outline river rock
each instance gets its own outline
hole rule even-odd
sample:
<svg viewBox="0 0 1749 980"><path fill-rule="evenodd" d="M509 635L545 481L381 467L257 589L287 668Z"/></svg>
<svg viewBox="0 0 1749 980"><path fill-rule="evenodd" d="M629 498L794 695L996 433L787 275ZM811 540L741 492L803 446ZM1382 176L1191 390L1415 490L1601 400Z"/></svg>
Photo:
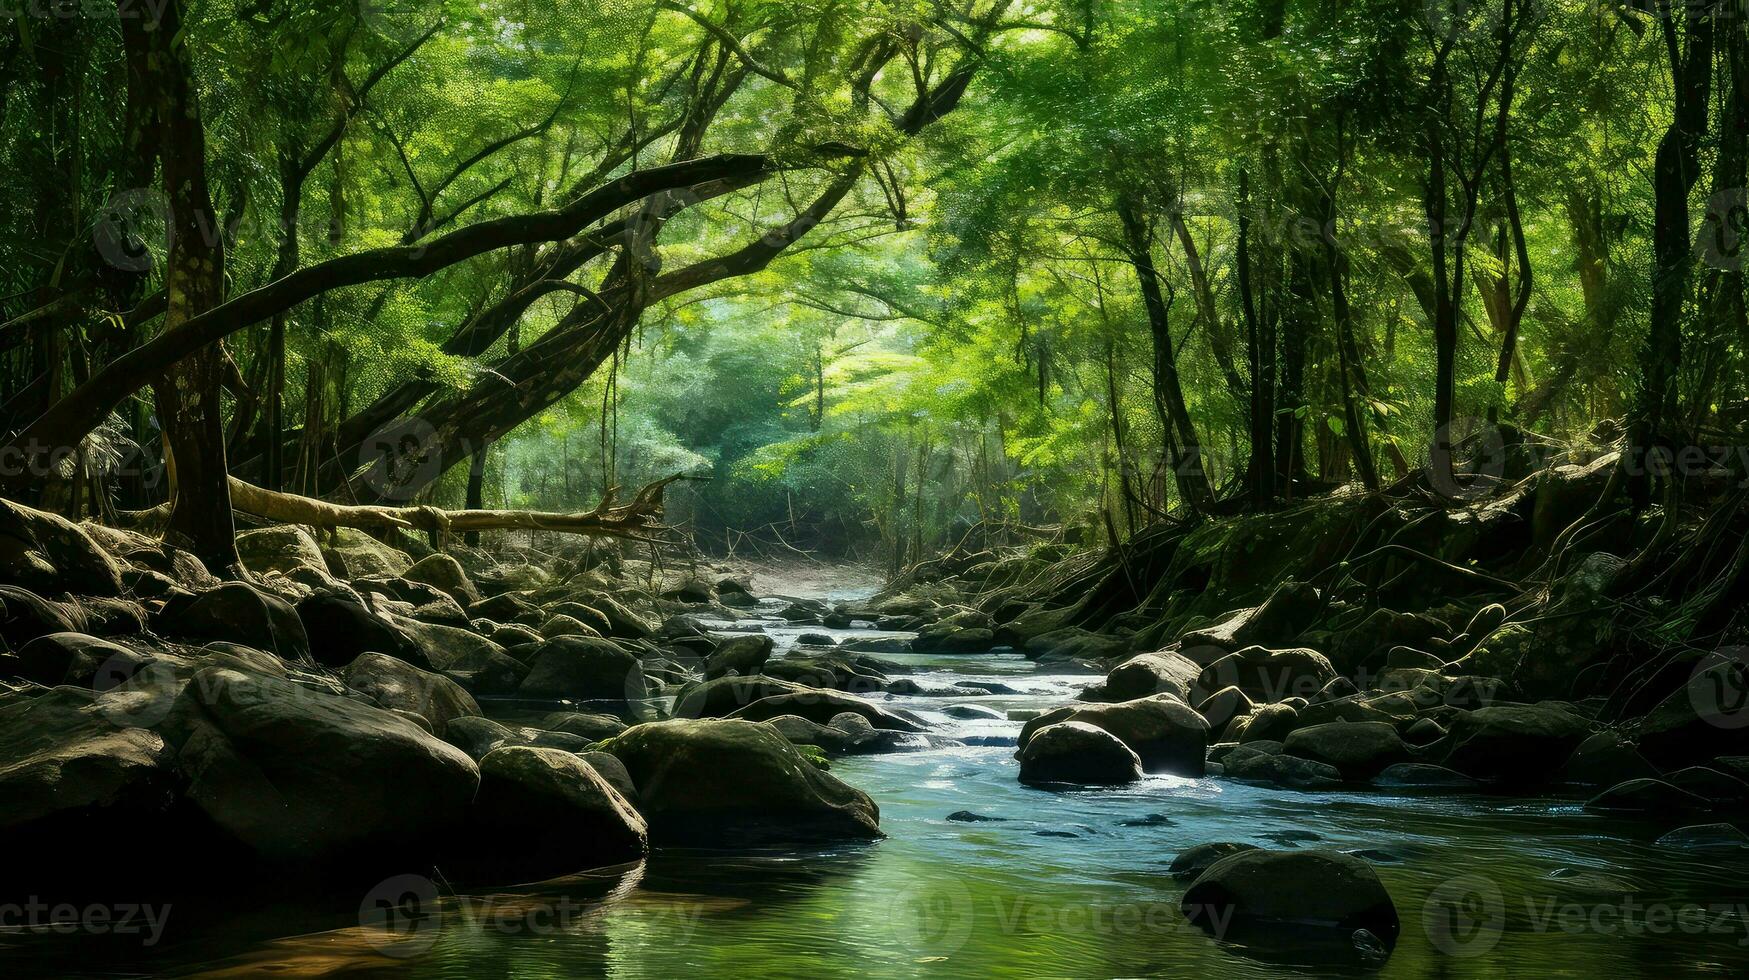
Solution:
<svg viewBox="0 0 1749 980"><path fill-rule="evenodd" d="M926 726L916 721L885 709L863 698L823 689L804 689L800 691L773 694L732 712L729 717L753 721L765 721L783 714L797 715L825 725L840 713L855 713L866 719L874 728L902 732L922 732Z"/></svg>
<svg viewBox="0 0 1749 980"><path fill-rule="evenodd" d="M764 633L736 636L719 642L713 652L705 658L703 669L706 680L718 678L732 673L744 676L759 674L765 666L774 646L772 638Z"/></svg>
<svg viewBox="0 0 1749 980"><path fill-rule="evenodd" d="M480 594L465 571L453 556L438 552L427 556L414 563L400 575L406 581L426 584L441 590L465 608L480 598Z"/></svg>
<svg viewBox="0 0 1749 980"><path fill-rule="evenodd" d="M404 551L376 539L363 530L348 528L338 528L323 532L318 541L318 545L331 573L342 579L376 578L400 575L412 565L413 559Z"/></svg>
<svg viewBox="0 0 1749 980"><path fill-rule="evenodd" d="M1126 744L1108 731L1083 722L1066 721L1045 726L1037 730L1019 753L1020 767L1019 778L1022 783L1071 783L1093 785L1118 785L1138 781L1143 775L1141 759Z"/></svg>
<svg viewBox="0 0 1749 980"><path fill-rule="evenodd" d="M28 694L12 694L0 686L0 832L8 851L5 881L0 890L8 899L69 894L101 900L123 885L162 887L172 874L188 872L182 847L197 845L201 836L176 808L180 779L175 771L173 756L158 733L117 721L112 696L74 687L43 688Z"/></svg>
<svg viewBox="0 0 1749 980"><path fill-rule="evenodd" d="M443 740L460 749L472 759L477 762L496 747L508 744L523 744L524 740L517 732L501 723L481 716L465 716L451 720L442 736Z"/></svg>
<svg viewBox="0 0 1749 980"><path fill-rule="evenodd" d="M307 634L294 608L282 599L243 582L229 582L187 598L173 597L155 618L155 626L165 634L193 639L233 641L259 650L271 652L288 661L303 660L310 652Z"/></svg>
<svg viewBox="0 0 1749 980"><path fill-rule="evenodd" d="M468 812L467 842L462 848L462 874L468 878L512 882L544 879L638 859L648 850L647 827L638 812L593 766L575 754L551 748L509 746L492 750L479 762L479 790Z"/></svg>
<svg viewBox="0 0 1749 980"><path fill-rule="evenodd" d="M581 737L591 742L599 742L618 735L627 729L626 723L618 718L609 714L562 711L546 715L540 722L540 727L548 731L567 733Z"/></svg>
<svg viewBox="0 0 1749 980"><path fill-rule="evenodd" d="M80 526L63 517L0 498L0 582L40 594L72 593L85 595L116 596L122 592L121 565Z"/></svg>
<svg viewBox="0 0 1749 980"><path fill-rule="evenodd" d="M1701 797L1720 807L1738 807L1749 801L1749 784L1738 778L1715 769L1702 766L1692 766L1665 775L1663 779L1670 784Z"/></svg>
<svg viewBox="0 0 1749 980"><path fill-rule="evenodd" d="M1282 753L1281 743L1260 742L1239 745L1221 760L1226 777L1248 782L1279 786L1305 791L1337 789L1344 785L1340 771L1327 764Z"/></svg>
<svg viewBox="0 0 1749 980"><path fill-rule="evenodd" d="M1083 696L1086 700L1125 701L1161 693L1170 693L1189 704L1202 668L1182 655L1171 651L1136 655L1111 670L1096 697Z"/></svg>
<svg viewBox="0 0 1749 980"><path fill-rule="evenodd" d="M1079 660L1096 661L1107 660L1128 654L1131 650L1131 638L1094 633L1078 627L1066 627L1038 635L1026 640L1020 649L1028 659L1043 663L1056 663Z"/></svg>
<svg viewBox="0 0 1749 980"><path fill-rule="evenodd" d="M1518 784L1541 781L1552 776L1590 732L1590 722L1555 703L1545 702L1533 705L1495 705L1458 715L1453 721L1447 741L1449 747L1442 764L1474 777Z"/></svg>
<svg viewBox="0 0 1749 980"><path fill-rule="evenodd" d="M1255 845L1233 842L1212 842L1193 846L1177 855L1172 861L1168 870L1174 877L1182 879L1195 879L1215 863L1231 855L1260 849Z"/></svg>
<svg viewBox="0 0 1749 980"><path fill-rule="evenodd" d="M1019 736L1017 758L1035 733L1048 725L1069 721L1083 722L1106 730L1116 736L1139 757L1146 772L1194 776L1203 776L1209 733L1207 721L1180 700L1170 695L1156 695L1114 704L1072 705L1048 711L1025 723Z"/></svg>
<svg viewBox="0 0 1749 980"><path fill-rule="evenodd" d="M1340 852L1320 849L1299 849L1283 851L1252 850L1230 855L1214 863L1195 880L1183 897L1181 908L1188 919L1207 929L1230 921L1247 925L1287 924L1333 928L1349 932L1363 928L1383 940L1386 946L1393 944L1400 931L1399 917L1390 896L1367 861Z"/></svg>
<svg viewBox="0 0 1749 980"><path fill-rule="evenodd" d="M1377 774L1372 781L1374 785L1387 788L1434 788L1468 790L1479 788L1481 784L1475 779L1445 767L1423 763L1403 762L1389 766Z"/></svg>
<svg viewBox="0 0 1749 980"><path fill-rule="evenodd" d="M689 718L722 717L764 698L777 694L806 692L815 689L790 681L761 675L745 676L730 675L710 680L684 689L677 698L673 710L674 717Z"/></svg>
<svg viewBox="0 0 1749 980"><path fill-rule="evenodd" d="M522 680L529 672L529 666L508 655L503 647L466 629L390 614L391 624L402 630L420 649L431 667L455 679L477 695L504 695L516 693Z"/></svg>
<svg viewBox="0 0 1749 980"><path fill-rule="evenodd" d="M296 613L304 629L311 653L317 663L336 668L346 665L365 653L379 653L394 657L424 669L430 669L432 664L424 649L405 633L358 601L337 595L313 595L297 603Z"/></svg>
<svg viewBox="0 0 1749 980"><path fill-rule="evenodd" d="M548 617L542 621L534 631L538 634L537 639L552 639L564 636L579 636L595 638L601 638L601 632L573 616L562 614L557 614Z"/></svg>
<svg viewBox="0 0 1749 980"><path fill-rule="evenodd" d="M1295 707L1286 703L1262 704L1242 719L1241 725L1235 733L1240 742L1272 741L1281 743L1299 724L1299 713Z"/></svg>
<svg viewBox="0 0 1749 980"><path fill-rule="evenodd" d="M610 640L577 636L563 636L545 641L529 659L530 670L517 689L523 697L617 701L640 700L646 696L647 688L639 659Z"/></svg>
<svg viewBox="0 0 1749 980"><path fill-rule="evenodd" d="M1722 822L1682 827L1665 834L1655 842L1660 846L1690 850L1738 849L1749 847L1749 836L1732 824Z"/></svg>
<svg viewBox="0 0 1749 980"><path fill-rule="evenodd" d="M1375 722L1339 722L1301 728L1288 735L1284 742L1284 753L1332 765L1348 780L1367 780L1393 764L1410 760L1410 750L1392 726Z"/></svg>
<svg viewBox="0 0 1749 980"><path fill-rule="evenodd" d="M1296 696L1311 697L1337 676L1334 669L1322 654L1308 648L1270 649L1255 645L1240 649L1209 664L1202 672L1197 683L1204 690L1217 690L1229 686L1236 686L1258 701L1273 702Z"/></svg>
<svg viewBox="0 0 1749 980"><path fill-rule="evenodd" d="M453 719L481 714L479 706L473 697L456 682L442 675L422 670L394 657L376 653L365 653L358 657L342 671L341 677L347 687L366 695L383 708L410 712L426 718L435 735L442 737Z"/></svg>
<svg viewBox="0 0 1749 980"><path fill-rule="evenodd" d="M636 788L653 843L721 846L760 845L828 839L870 839L880 837L878 808L870 797L815 767L772 726L739 720L683 718L637 725L609 743L609 749L625 766Z"/></svg>
<svg viewBox="0 0 1749 980"><path fill-rule="evenodd" d="M479 783L479 771L466 754L392 712L280 680L205 667L184 688L162 730L187 784L187 799L226 837L262 860L299 872L323 868L368 877L405 869L458 827Z"/></svg>
<svg viewBox="0 0 1749 980"><path fill-rule="evenodd" d="M1589 736L1580 743L1556 775L1556 780L1563 783L1588 786L1610 786L1625 779L1642 778L1657 778L1660 774L1620 733L1613 731L1601 731Z"/></svg>
<svg viewBox="0 0 1749 980"><path fill-rule="evenodd" d="M1236 718L1250 713L1255 706L1250 698L1237 688L1229 686L1210 695L1197 705L1198 712L1203 715L1209 726L1211 732L1221 732Z"/></svg>
<svg viewBox="0 0 1749 980"><path fill-rule="evenodd" d="M1713 808L1711 801L1659 779L1639 778L1617 783L1585 803L1585 809L1596 812L1639 813L1683 813L1704 812Z"/></svg>
<svg viewBox="0 0 1749 980"><path fill-rule="evenodd" d="M108 685L124 680L154 658L148 653L79 632L60 632L40 636L23 645L17 652L18 677L50 687L64 685L91 688L100 679Z"/></svg>

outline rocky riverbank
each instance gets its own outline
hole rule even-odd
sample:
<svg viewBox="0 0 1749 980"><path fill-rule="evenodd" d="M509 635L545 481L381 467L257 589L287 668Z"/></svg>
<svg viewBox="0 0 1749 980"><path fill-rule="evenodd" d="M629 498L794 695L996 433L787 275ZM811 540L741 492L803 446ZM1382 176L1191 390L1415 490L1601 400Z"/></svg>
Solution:
<svg viewBox="0 0 1749 980"><path fill-rule="evenodd" d="M1521 672L1492 670L1530 629L1498 602L1403 610L1354 603L1326 585L1292 579L1270 586L1258 602L1208 616L1194 610L1251 573L1231 562L1154 601L1189 615L1086 617L1099 576L1069 603L1037 597L1080 559L1049 552L949 558L869 600L763 595L745 577L606 557L391 546L362 534L272 526L241 535L250 581L221 582L157 540L4 504L0 676L0 828L15 846L10 892L75 900L347 887L432 867L459 886L534 881L639 859L652 848L805 849L882 837L878 802L833 774L834 758L958 745L930 717L1024 723L1012 741L1020 782L1046 791L1131 785L1161 775L1263 786L1282 792L1579 794L1594 813L1656 823L1667 846L1704 853L1745 843L1732 821L1749 800L1749 765L1726 693L1742 689L1742 664L1728 656L1697 664L1644 714L1622 719L1600 697L1538 698ZM1334 933L1362 959L1389 952L1399 933L1397 908L1367 861L1348 852L1266 849L1234 839L1184 849L1172 862L1186 921L1212 929L1308 927ZM926 653L974 657L1016 651L1053 674L1087 678L1078 698L1040 709L992 711L971 696L1004 693L995 680L942 684L896 659ZM774 656L774 623L796 641Z"/></svg>

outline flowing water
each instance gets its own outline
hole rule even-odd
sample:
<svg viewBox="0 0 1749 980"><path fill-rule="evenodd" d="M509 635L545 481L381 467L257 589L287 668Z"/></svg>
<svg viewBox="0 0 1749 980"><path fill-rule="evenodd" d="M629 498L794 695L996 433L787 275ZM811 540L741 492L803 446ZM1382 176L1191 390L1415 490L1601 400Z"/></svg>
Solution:
<svg viewBox="0 0 1749 980"><path fill-rule="evenodd" d="M937 723L934 748L834 760L833 771L877 800L887 840L826 850L733 855L663 850L642 864L499 894L445 896L434 914L392 930L351 924L355 907L259 911L247 922L220 922L204 940L166 951L165 968L208 976L371 972L422 977L893 977L1342 976L1421 977L1749 975L1749 849L1685 853L1651 843L1673 824L1645 825L1588 815L1572 800L1377 792L1304 793L1211 779L1152 777L1126 788L1053 792L1021 786L1013 754L1019 721L950 718L949 705L981 705L998 712L1051 707L1069 700L1089 678L1040 672L1018 655L878 655L914 668L913 679L931 691L969 683L995 685L996 694L967 688L963 696L875 697ZM1286 933L1214 938L1184 921L1177 908L1185 886L1165 870L1180 850L1212 840L1357 851L1373 863L1402 917L1402 936L1388 957L1356 950L1349 940ZM802 630L769 621L767 630L787 649ZM870 633L806 627L842 638Z"/></svg>

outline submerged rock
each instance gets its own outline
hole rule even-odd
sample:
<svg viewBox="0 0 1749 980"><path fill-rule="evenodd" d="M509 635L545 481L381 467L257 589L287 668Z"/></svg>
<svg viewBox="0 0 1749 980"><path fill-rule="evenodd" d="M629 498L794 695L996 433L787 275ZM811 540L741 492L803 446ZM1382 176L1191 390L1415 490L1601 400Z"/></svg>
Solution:
<svg viewBox="0 0 1749 980"><path fill-rule="evenodd" d="M1019 780L1024 783L1070 783L1096 785L1119 785L1139 780L1143 773L1141 759L1123 741L1104 729L1080 721L1066 721L1042 727L1033 734L1019 754L1020 765Z"/></svg>
<svg viewBox="0 0 1749 980"><path fill-rule="evenodd" d="M1660 846L1693 850L1734 849L1749 847L1749 836L1732 824L1722 822L1684 827L1668 832L1655 842Z"/></svg>
<svg viewBox="0 0 1749 980"><path fill-rule="evenodd" d="M624 764L636 787L653 844L681 843L714 846L779 843L827 839L867 839L881 837L874 800L815 767L772 726L739 720L709 719L675 719L638 725L611 741L607 749Z"/></svg>
<svg viewBox="0 0 1749 980"><path fill-rule="evenodd" d="M1647 778L1639 778L1622 782L1603 791L1585 804L1587 810L1601 812L1636 813L1666 813L1703 812L1713 808L1711 801L1662 780Z"/></svg>
<svg viewBox="0 0 1749 980"><path fill-rule="evenodd" d="M1331 850L1311 849L1286 851L1251 850L1227 856L1208 867L1187 890L1180 905L1186 917L1203 928L1216 928L1218 923L1263 924L1282 923L1352 931L1363 928L1390 946L1401 932L1398 914L1389 894L1365 860Z"/></svg>

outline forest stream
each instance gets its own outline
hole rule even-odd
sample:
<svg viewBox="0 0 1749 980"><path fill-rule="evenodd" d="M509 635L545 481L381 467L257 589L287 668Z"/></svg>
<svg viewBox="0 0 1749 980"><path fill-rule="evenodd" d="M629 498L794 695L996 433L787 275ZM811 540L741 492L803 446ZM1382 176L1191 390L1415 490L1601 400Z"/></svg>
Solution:
<svg viewBox="0 0 1749 980"><path fill-rule="evenodd" d="M924 694L871 696L932 723L903 750L833 759L832 772L876 799L886 840L837 847L725 853L659 847L645 862L499 892L443 893L415 922L358 925L344 900L215 916L197 938L163 951L179 976L315 975L384 971L414 977L953 976L1488 976L1747 975L1749 957L1749 887L1741 857L1655 846L1656 830L1584 812L1581 800L1385 790L1306 792L1221 779L1151 775L1127 787L1050 791L1016 781L1015 743L1023 717L1073 699L1091 678L1041 667L1008 649L981 654L885 653L879 659L906 668ZM1175 854L1208 841L1339 849L1370 862L1402 913L1403 933L1390 954L1288 927L1215 941L1178 909L1187 883L1167 873ZM843 642L913 634L792 625L774 616L770 598L740 622L699 622L722 632L764 631L784 657L806 632ZM860 600L877 586L864 572L849 570L780 584L823 600ZM515 716L515 702L485 702L488 714ZM75 974L90 964L68 960L60 967Z"/></svg>

